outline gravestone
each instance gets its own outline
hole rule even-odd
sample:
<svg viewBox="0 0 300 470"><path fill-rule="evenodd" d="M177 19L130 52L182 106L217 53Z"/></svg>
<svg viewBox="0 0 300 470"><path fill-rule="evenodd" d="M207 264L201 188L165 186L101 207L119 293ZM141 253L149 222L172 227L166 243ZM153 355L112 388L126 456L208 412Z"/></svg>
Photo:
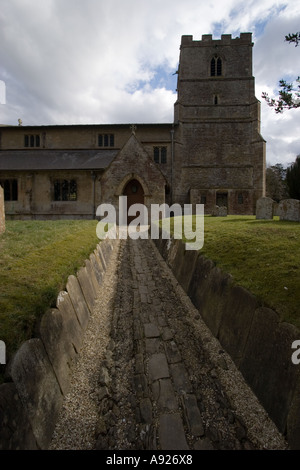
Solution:
<svg viewBox="0 0 300 470"><path fill-rule="evenodd" d="M280 216L280 220L295 221L300 222L300 201L295 199L288 199L280 201L278 209L278 215Z"/></svg>
<svg viewBox="0 0 300 470"><path fill-rule="evenodd" d="M262 197L257 200L256 205L256 219L273 219L274 209L274 202L271 198L267 197Z"/></svg>
<svg viewBox="0 0 300 470"><path fill-rule="evenodd" d="M221 217L226 217L227 215L227 207L225 206L220 206L216 205L213 210L212 212L212 216Z"/></svg>
<svg viewBox="0 0 300 470"><path fill-rule="evenodd" d="M4 232L5 230L5 214L4 197L4 193L3 189L0 184L0 234Z"/></svg>

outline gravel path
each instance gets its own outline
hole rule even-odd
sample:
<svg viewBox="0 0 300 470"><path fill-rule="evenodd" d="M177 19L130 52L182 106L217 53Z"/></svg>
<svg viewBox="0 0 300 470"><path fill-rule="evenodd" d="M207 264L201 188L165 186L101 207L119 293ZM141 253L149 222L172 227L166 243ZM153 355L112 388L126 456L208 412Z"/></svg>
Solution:
<svg viewBox="0 0 300 470"><path fill-rule="evenodd" d="M107 349L110 339L110 333L112 314L114 307L114 296L118 280L118 249L114 249L112 253L110 262L104 277L104 281L99 289L99 293L94 310L84 337L83 345L73 372L70 390L65 399L49 450L88 450L94 448L97 422L98 420L100 399L99 394L99 372L101 365L105 358Z"/></svg>
<svg viewBox="0 0 300 470"><path fill-rule="evenodd" d="M179 285L151 240L118 240L119 250L115 249L99 293L97 304L90 321L73 375L71 391L65 400L61 415L56 427L50 449L107 449L111 450L172 449L235 449L286 449L286 443L237 370L230 358L211 334L197 311Z"/></svg>

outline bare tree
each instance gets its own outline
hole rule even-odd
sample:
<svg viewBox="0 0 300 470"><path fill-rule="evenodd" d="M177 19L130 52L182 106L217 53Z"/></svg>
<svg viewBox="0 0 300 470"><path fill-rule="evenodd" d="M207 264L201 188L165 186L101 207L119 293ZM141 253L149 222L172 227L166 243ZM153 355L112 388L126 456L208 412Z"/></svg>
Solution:
<svg viewBox="0 0 300 470"><path fill-rule="evenodd" d="M296 108L300 107L300 76L292 83L288 83L282 79L279 82L278 99L270 98L269 95L265 92L262 93L262 98L265 99L269 106L275 108L275 113L282 113L285 109L289 109ZM289 34L285 37L285 41L290 43L294 43L296 48L299 44L300 40L300 32Z"/></svg>

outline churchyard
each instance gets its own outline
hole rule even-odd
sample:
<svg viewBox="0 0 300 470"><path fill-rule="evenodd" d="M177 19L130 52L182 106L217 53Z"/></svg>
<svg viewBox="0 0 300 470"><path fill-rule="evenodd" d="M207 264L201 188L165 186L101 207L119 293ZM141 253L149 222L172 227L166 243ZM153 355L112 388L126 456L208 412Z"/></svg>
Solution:
<svg viewBox="0 0 300 470"><path fill-rule="evenodd" d="M22 342L34 335L37 321L48 308L55 305L57 295L64 287L69 275L75 273L94 249L99 240L96 235L97 221L68 221L6 221L6 231L0 235L0 322L1 340L6 342L8 357L16 350ZM300 224L296 222L280 221L278 216L270 220L258 220L253 216L238 216L216 217L205 216L204 227L204 245L200 252L217 264L223 271L231 274L234 283L241 285L253 293L265 305L277 311L282 321L289 322L300 328L300 314L299 310L300 300L299 277L300 241Z"/></svg>

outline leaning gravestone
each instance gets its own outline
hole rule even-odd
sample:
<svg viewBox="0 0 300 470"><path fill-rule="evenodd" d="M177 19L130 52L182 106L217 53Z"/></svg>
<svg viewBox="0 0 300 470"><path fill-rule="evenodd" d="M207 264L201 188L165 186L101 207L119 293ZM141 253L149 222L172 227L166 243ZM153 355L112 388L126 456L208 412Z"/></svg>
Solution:
<svg viewBox="0 0 300 470"><path fill-rule="evenodd" d="M295 199L288 199L280 201L278 209L278 213L280 217L280 220L294 221L299 222L300 220L300 201Z"/></svg>
<svg viewBox="0 0 300 470"><path fill-rule="evenodd" d="M0 234L4 232L5 230L5 215L4 198L4 193L3 189L0 184Z"/></svg>
<svg viewBox="0 0 300 470"><path fill-rule="evenodd" d="M256 219L273 219L274 209L274 202L271 198L267 197L262 197L257 200L256 205Z"/></svg>

